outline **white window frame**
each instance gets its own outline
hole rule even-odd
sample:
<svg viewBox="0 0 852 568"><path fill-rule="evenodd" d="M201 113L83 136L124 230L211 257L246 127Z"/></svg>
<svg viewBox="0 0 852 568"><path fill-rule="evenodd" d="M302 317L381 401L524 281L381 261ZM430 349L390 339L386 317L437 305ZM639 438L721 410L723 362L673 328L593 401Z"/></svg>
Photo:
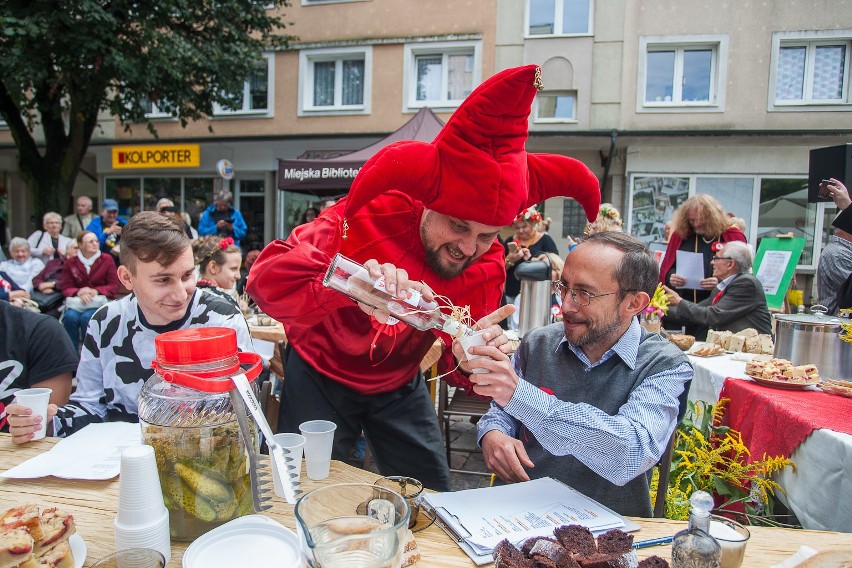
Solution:
<svg viewBox="0 0 852 568"><path fill-rule="evenodd" d="M789 111L852 111L852 90L849 85L852 80L852 29L805 32L775 32L772 36L770 67L770 77L768 93L768 112ZM810 99L807 93L811 91L813 83L813 63L816 47L822 45L835 45L839 43L846 43L846 52L842 98L835 100L818 100ZM778 64L782 47L794 47L796 46L806 47L805 80L805 94L802 100L776 100Z"/></svg>
<svg viewBox="0 0 852 568"><path fill-rule="evenodd" d="M452 100L447 99L425 100L421 101L416 99L417 91L417 74L416 57L424 55L441 55L445 57L449 55L466 54L473 56L473 64L471 89L475 89L481 82L482 41L460 41L458 42L415 43L404 45L404 61L403 112L414 112L423 107L429 107L437 111L450 111L458 107L464 99ZM444 76L442 80L442 92L446 92L445 85L448 66L443 64L442 69Z"/></svg>
<svg viewBox="0 0 852 568"><path fill-rule="evenodd" d="M586 0L589 5L589 21L584 32L580 32L562 33L562 27L564 15L562 0L557 0L554 2L553 27L553 34L530 34L530 0L524 1L524 38L529 39L533 39L547 37L580 37L593 35L595 19L595 0Z"/></svg>
<svg viewBox="0 0 852 568"><path fill-rule="evenodd" d="M274 89L275 85L274 66L275 57L273 52L265 52L261 57L266 61L267 67L267 104L265 109L245 109L246 105L251 96L250 90L251 86L248 80L244 81L243 86L243 109L233 110L227 109L216 103L213 106L213 118L234 117L272 117L274 113Z"/></svg>
<svg viewBox="0 0 852 568"><path fill-rule="evenodd" d="M149 119L176 119L173 115L167 112L159 110L155 102L151 102L152 112L145 112L145 117Z"/></svg>
<svg viewBox="0 0 852 568"><path fill-rule="evenodd" d="M355 48L310 49L300 51L299 58L299 116L324 115L366 115L371 113L372 73L372 46L360 46ZM331 106L313 106L314 68L314 62L335 61L341 65L344 59L363 59L364 65L363 104L357 105L344 105L339 102L342 96L342 73L336 73L335 88L335 104Z"/></svg>
<svg viewBox="0 0 852 568"><path fill-rule="evenodd" d="M713 35L665 36L640 36L637 94L637 112L723 112L725 107L725 90L727 71L728 47L728 34ZM709 101L683 101L679 100L665 101L645 101L648 65L647 54L651 51L656 51L656 47L676 51L675 70L675 92L679 93L681 88L676 84L678 77L682 82L683 74L683 51L687 49L710 49L712 53Z"/></svg>
<svg viewBox="0 0 852 568"><path fill-rule="evenodd" d="M574 124L578 122L577 113L577 100L578 98L576 90L554 90L550 91L546 90L540 92L536 97L535 102L535 106L533 122L537 124ZM540 103L542 96L568 96L573 98L573 116L569 118L551 117L539 117Z"/></svg>

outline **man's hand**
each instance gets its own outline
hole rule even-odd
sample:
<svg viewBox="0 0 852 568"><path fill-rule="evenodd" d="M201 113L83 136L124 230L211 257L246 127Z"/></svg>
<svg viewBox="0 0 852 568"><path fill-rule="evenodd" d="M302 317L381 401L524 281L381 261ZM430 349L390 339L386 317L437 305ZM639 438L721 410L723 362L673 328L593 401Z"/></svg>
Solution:
<svg viewBox="0 0 852 568"><path fill-rule="evenodd" d="M526 481L530 479L523 467L533 468L534 464L529 458L521 441L510 437L498 430L491 430L482 437L481 444L486 466L502 480L509 483Z"/></svg>
<svg viewBox="0 0 852 568"><path fill-rule="evenodd" d="M852 204L852 198L850 198L847 188L841 181L834 178L831 178L828 183L820 183L820 192L830 197L831 197L838 209L844 210Z"/></svg>
<svg viewBox="0 0 852 568"><path fill-rule="evenodd" d="M421 282L408 280L408 272L389 263L380 264L376 259L369 259L363 265L372 279L384 278L384 286L387 293L403 300L411 299L412 291L418 291L425 302L434 302L434 293L429 286ZM380 323L386 323L393 314L387 310L378 309L360 302L357 304L364 312L373 317Z"/></svg>
<svg viewBox="0 0 852 568"><path fill-rule="evenodd" d="M32 416L32 409L20 405L12 402L6 409L10 433L14 444L22 444L30 441L34 437L35 433L41 426L42 420L42 416ZM50 421L57 412L58 408L56 404L49 404L47 411L47 420Z"/></svg>
<svg viewBox="0 0 852 568"><path fill-rule="evenodd" d="M669 305L676 306L680 303L682 299L677 292L668 287L664 285L663 287L666 294L667 302L668 300Z"/></svg>
<svg viewBox="0 0 852 568"><path fill-rule="evenodd" d="M686 279L678 274L672 274L669 279L670 282L673 287L678 288L684 286L686 283Z"/></svg>
<svg viewBox="0 0 852 568"><path fill-rule="evenodd" d="M217 229L222 230L226 230L230 229L230 228L233 223L225 219L221 220L220 220L216 222Z"/></svg>
<svg viewBox="0 0 852 568"><path fill-rule="evenodd" d="M719 281L718 278L712 276L707 278L700 280L699 284L702 289L707 290L711 290L716 287Z"/></svg>

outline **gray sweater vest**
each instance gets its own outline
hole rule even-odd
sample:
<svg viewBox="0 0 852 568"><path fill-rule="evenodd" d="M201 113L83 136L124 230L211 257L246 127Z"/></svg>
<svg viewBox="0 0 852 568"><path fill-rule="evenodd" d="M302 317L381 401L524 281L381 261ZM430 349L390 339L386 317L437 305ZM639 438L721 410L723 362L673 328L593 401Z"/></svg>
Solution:
<svg viewBox="0 0 852 568"><path fill-rule="evenodd" d="M550 388L559 400L575 403L586 403L614 416L636 388L648 377L673 368L686 361L686 357L675 345L659 336L642 330L635 370L631 370L618 355L613 355L605 362L585 372L580 359L564 344L557 350L557 346L564 336L563 325L559 323L529 331L519 349L525 380L537 386ZM573 456L555 456L544 449L529 431L521 427L519 437L535 467L526 471L531 478L552 477L563 482L623 515L648 517L652 515L648 476L642 473L623 486L618 486L601 477Z"/></svg>

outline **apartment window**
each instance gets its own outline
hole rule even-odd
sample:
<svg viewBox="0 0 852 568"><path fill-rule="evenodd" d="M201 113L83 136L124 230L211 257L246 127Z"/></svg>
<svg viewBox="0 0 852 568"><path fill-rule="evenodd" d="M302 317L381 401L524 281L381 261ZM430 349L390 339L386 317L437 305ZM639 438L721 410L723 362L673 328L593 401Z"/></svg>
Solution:
<svg viewBox="0 0 852 568"><path fill-rule="evenodd" d="M369 112L370 80L369 75L371 59L371 51L368 47L356 50L341 51L337 50L318 50L304 51L300 54L301 60L302 101L301 110L307 112L353 112L364 113Z"/></svg>
<svg viewBox="0 0 852 568"><path fill-rule="evenodd" d="M270 54L264 56L257 64L243 85L242 91L234 94L234 102L230 105L214 105L214 115L242 114L267 114L272 108L272 87L274 83L273 72L273 58Z"/></svg>
<svg viewBox="0 0 852 568"><path fill-rule="evenodd" d="M159 108L156 103L151 100L147 98L142 98L141 105L147 118L170 118L173 116L171 114Z"/></svg>
<svg viewBox="0 0 852 568"><path fill-rule="evenodd" d="M782 41L778 46L775 91L775 104L833 104L845 102L848 89L850 41L822 40L824 41Z"/></svg>
<svg viewBox="0 0 852 568"><path fill-rule="evenodd" d="M561 123L576 122L576 92L549 92L545 91L537 95L536 100L536 108L534 121L537 123Z"/></svg>
<svg viewBox="0 0 852 568"><path fill-rule="evenodd" d="M592 0L528 0L527 7L527 17L528 21L527 30L528 36L589 34L591 29Z"/></svg>
<svg viewBox="0 0 852 568"><path fill-rule="evenodd" d="M406 77L407 107L414 108L429 106L435 108L457 107L472 91L479 82L480 45L476 43L460 43L458 44L439 44L406 46Z"/></svg>
<svg viewBox="0 0 852 568"><path fill-rule="evenodd" d="M727 39L723 36L701 36L697 37L658 38L646 37L640 39L640 98L638 110L683 109L692 111L700 109L721 110L724 106L723 87L725 83L724 63L727 53Z"/></svg>

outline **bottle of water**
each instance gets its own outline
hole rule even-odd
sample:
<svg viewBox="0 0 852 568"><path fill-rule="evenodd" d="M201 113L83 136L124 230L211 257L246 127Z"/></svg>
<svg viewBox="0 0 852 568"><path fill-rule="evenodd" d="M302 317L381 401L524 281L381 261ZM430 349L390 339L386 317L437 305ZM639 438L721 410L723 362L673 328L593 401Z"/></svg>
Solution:
<svg viewBox="0 0 852 568"><path fill-rule="evenodd" d="M411 298L402 299L387 292L383 278L374 279L364 266L338 253L333 259L323 279L323 284L346 295L356 301L370 306L379 310L391 313L393 317L423 331L434 329L440 330L454 337L467 336L472 334L472 330L453 317L440 311L438 303L424 301L417 290L410 290Z"/></svg>

